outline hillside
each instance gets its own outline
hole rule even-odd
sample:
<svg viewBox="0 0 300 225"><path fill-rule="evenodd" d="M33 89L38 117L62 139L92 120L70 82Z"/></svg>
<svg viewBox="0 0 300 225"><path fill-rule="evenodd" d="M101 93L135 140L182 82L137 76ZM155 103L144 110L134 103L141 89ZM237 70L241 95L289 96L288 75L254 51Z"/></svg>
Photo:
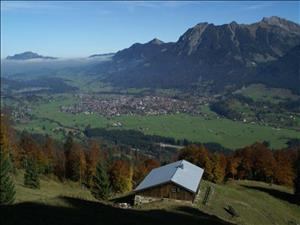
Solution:
<svg viewBox="0 0 300 225"><path fill-rule="evenodd" d="M273 87L280 87L290 89L297 93L300 93L300 88L299 90L300 82L300 68L299 64L300 60L300 44L289 51L289 52L275 61L272 61L263 66L258 69L258 73L256 76L257 82L261 82ZM288 74L288 79L286 78Z"/></svg>
<svg viewBox="0 0 300 225"><path fill-rule="evenodd" d="M16 203L11 206L1 208L2 215L1 220L2 224L41 224L45 225L52 224L91 224L99 221L108 225L113 224L214 224L230 224L229 220L234 223L247 225L258 224L270 225L275 224L287 225L299 223L300 213L300 207L292 203L291 189L275 185L271 186L264 183L246 181L234 182L224 185L216 185L209 182L203 181L201 185L201 197L199 203L195 206L166 200L162 202L145 205L141 208L131 209L122 209L114 207L111 203L102 203L95 201L88 191L80 188L78 184L74 183L61 183L44 177L41 181L41 190L34 190L25 188L22 183L22 173L18 173L16 177ZM210 198L207 205L203 205L201 200L208 185L214 186L214 193ZM240 217L233 218L223 209L229 205L233 206L235 210L239 213Z"/></svg>
<svg viewBox="0 0 300 225"><path fill-rule="evenodd" d="M112 82L115 86L136 87L145 87L180 88L189 87L193 85L209 85L214 90L221 90L230 86L240 86L246 83L254 82L256 77L263 83L281 88L281 82L285 81L283 87L295 90L294 85L300 81L296 79L299 71L290 70L288 72L282 69L280 74L276 73L271 75L276 77L276 82L269 82L270 76L264 77L264 74L258 72L262 66L269 62L276 61L289 52L291 49L300 44L300 26L297 24L278 17L271 17L252 24L237 24L235 21L229 24L217 25L206 23L200 23L189 29L174 43L165 43L157 39L144 44L137 43L126 49L117 52L113 58L113 61L104 81Z"/></svg>

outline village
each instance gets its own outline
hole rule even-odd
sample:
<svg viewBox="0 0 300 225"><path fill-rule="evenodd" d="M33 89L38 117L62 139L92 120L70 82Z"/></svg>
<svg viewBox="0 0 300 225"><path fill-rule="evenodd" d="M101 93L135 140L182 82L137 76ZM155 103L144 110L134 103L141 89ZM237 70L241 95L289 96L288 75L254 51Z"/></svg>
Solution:
<svg viewBox="0 0 300 225"><path fill-rule="evenodd" d="M200 98L195 101L187 100L181 100L173 98L160 96L142 96L140 97L128 95L99 95L81 94L76 96L78 100L75 104L71 105L64 105L60 106L60 111L74 114L83 113L87 115L95 113L105 116L135 115L159 115L179 113L186 113L194 115L200 114L199 106L206 103L208 99Z"/></svg>

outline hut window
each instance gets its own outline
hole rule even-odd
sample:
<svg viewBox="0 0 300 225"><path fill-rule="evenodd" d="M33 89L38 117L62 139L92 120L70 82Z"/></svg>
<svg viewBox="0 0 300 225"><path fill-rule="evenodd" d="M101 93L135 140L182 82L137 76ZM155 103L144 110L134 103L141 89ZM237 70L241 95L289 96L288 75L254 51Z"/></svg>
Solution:
<svg viewBox="0 0 300 225"><path fill-rule="evenodd" d="M174 187L170 190L174 193L176 192L176 187Z"/></svg>
<svg viewBox="0 0 300 225"><path fill-rule="evenodd" d="M180 188L176 188L178 189L175 191L180 192Z"/></svg>

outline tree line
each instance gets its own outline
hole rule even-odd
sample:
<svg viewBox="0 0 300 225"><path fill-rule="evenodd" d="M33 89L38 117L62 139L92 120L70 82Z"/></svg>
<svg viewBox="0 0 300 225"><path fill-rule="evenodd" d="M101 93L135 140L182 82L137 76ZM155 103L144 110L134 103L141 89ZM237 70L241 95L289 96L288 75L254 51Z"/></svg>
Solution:
<svg viewBox="0 0 300 225"><path fill-rule="evenodd" d="M267 142L262 143L257 143L237 150L229 154L225 155L222 153L211 153L204 145L190 145L180 150L178 157L178 159L185 159L203 168L204 168L204 178L215 183L221 183L230 179L243 179L261 181L282 185L291 186L295 185L297 192L299 183L299 167L300 163L299 161L300 153L299 155L300 147L298 146L294 146L284 149L273 151L269 148Z"/></svg>

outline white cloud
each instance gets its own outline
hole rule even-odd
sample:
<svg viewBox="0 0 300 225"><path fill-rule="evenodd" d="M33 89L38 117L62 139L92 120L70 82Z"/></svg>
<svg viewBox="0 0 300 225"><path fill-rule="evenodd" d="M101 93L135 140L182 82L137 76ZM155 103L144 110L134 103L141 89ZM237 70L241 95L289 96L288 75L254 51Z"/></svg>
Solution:
<svg viewBox="0 0 300 225"><path fill-rule="evenodd" d="M57 4L51 3L52 2L38 1L1 1L1 11L10 11L29 10L36 10L57 9L62 7Z"/></svg>
<svg viewBox="0 0 300 225"><path fill-rule="evenodd" d="M139 8L143 8L156 9L164 7L165 8L176 8L181 7L187 5L191 5L200 4L204 2L190 1L118 1L118 3L123 4L126 8L127 6L127 10L132 12Z"/></svg>
<svg viewBox="0 0 300 225"><path fill-rule="evenodd" d="M272 5L272 3L270 2L266 3L255 3L251 5L248 5L243 8L245 10L258 10L263 9Z"/></svg>

